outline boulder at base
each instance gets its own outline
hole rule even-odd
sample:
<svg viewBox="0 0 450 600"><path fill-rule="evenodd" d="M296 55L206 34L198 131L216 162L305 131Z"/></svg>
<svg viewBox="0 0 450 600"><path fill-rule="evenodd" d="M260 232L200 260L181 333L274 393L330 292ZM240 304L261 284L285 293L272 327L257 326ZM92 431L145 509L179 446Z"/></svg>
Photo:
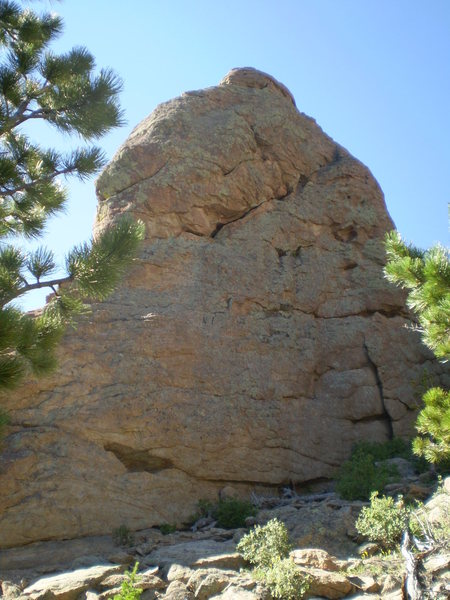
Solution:
<svg viewBox="0 0 450 600"><path fill-rule="evenodd" d="M163 523L180 523L192 513L199 498L217 499L219 490L230 484L241 495L333 476L358 439L380 440L411 433L419 395L418 386L425 368L433 369L431 354L423 347L418 334L405 327L409 322L402 293L383 278L383 236L393 228L380 188L368 169L321 131L313 120L298 111L289 91L269 75L248 68L232 70L216 87L188 93L161 105L135 129L98 180L98 231L126 213L145 221L148 237L120 289L106 302L95 304L76 330L67 332L60 349L60 367L53 377L31 382L0 400L11 416L0 463L0 546L11 547L39 540L64 539L110 532L122 524L133 530Z"/></svg>

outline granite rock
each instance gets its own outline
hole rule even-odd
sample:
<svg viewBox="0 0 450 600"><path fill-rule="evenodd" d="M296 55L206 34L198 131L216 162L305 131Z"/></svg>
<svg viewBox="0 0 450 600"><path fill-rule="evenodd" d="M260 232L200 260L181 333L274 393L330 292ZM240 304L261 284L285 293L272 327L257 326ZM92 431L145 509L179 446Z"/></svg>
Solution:
<svg viewBox="0 0 450 600"><path fill-rule="evenodd" d="M126 213L144 220L148 233L140 255L118 291L106 301L92 305L92 312L65 336L59 352L59 370L51 378L30 382L0 400L11 416L0 462L0 547L12 547L46 539L63 539L107 533L122 524L133 530L188 520L200 498L216 500L221 489L230 485L242 496L302 482L332 477L356 441L411 434L418 398L416 387L425 367L433 371L432 354L421 345L419 335L404 326L410 324L403 293L383 279L383 236L393 227L380 188L369 170L323 132L314 120L299 112L286 88L269 76L252 69L237 69L228 74L218 86L185 94L159 106L135 129L98 180L97 232Z"/></svg>

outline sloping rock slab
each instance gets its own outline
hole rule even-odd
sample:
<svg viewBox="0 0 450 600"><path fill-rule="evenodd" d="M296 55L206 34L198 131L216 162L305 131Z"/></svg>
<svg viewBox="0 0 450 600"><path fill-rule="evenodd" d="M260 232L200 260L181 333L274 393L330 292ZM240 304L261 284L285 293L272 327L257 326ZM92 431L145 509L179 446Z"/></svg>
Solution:
<svg viewBox="0 0 450 600"><path fill-rule="evenodd" d="M59 600L75 600L82 592L87 591L90 587L94 587L108 576L121 571L121 567L113 565L100 565L92 567L42 578L25 588L21 596L30 600L39 600L55 598Z"/></svg>
<svg viewBox="0 0 450 600"><path fill-rule="evenodd" d="M221 567L225 569L230 568L229 560L235 563L236 559L235 544L231 541L219 542L212 540L198 540L200 541L182 543L169 546L161 546L145 557L146 563L166 567L174 564L189 567L203 567L207 565L211 567ZM227 557L222 561L223 556Z"/></svg>

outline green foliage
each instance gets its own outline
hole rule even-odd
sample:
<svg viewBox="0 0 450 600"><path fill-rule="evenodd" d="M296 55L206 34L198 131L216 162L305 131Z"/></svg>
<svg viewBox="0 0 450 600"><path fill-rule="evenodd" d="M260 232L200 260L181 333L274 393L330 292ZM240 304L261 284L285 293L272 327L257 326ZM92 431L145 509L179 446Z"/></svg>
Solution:
<svg viewBox="0 0 450 600"><path fill-rule="evenodd" d="M450 357L450 269L449 250L439 245L434 246L426 252L404 243L397 231L393 231L386 236L387 263L385 269L387 279L405 289L409 290L407 301L408 305L417 315L424 343L440 358L445 359Z"/></svg>
<svg viewBox="0 0 450 600"><path fill-rule="evenodd" d="M398 233L394 231L386 236L386 248L388 261L385 268L386 278L408 290L408 305L417 315L424 343L441 359L446 360L450 359L450 251L439 244L426 251L421 250L405 244ZM425 457L430 463L450 466L450 397L448 392L440 388L431 388L423 397L425 406L419 414L416 427L420 435L414 440L413 449L416 454Z"/></svg>
<svg viewBox="0 0 450 600"><path fill-rule="evenodd" d="M237 545L238 552L249 562L256 567L253 572L254 577L263 581L270 591L273 598L292 600L303 597L309 587L308 579L303 576L288 555L291 549L288 533L285 524L273 518L264 526L258 525L241 539Z"/></svg>
<svg viewBox="0 0 450 600"><path fill-rule="evenodd" d="M96 75L94 57L83 47L74 48L66 54L58 56L50 52L49 45L62 33L62 20L57 16L48 14L38 15L30 10L23 10L17 3L1 0L0 14L2 61L0 73L0 131L2 148L0 163L0 188L3 200L0 211L1 236L11 233L22 233L27 236L39 235L47 217L62 209L66 197L65 190L59 184L57 178L62 175L77 175L81 180L97 172L104 162L103 152L97 147L83 147L75 149L70 155L63 155L52 149L43 149L28 139L20 126L29 121L41 120L67 133L75 134L88 141L98 138L123 122L117 96L122 88L121 80L109 70L102 70Z"/></svg>
<svg viewBox="0 0 450 600"><path fill-rule="evenodd" d="M28 140L24 127L27 123L39 120L64 132L75 135L87 142L94 140L123 122L118 100L122 82L109 70L95 71L95 60L85 48L76 48L63 55L55 55L48 47L62 31L62 20L51 14L39 15L8 0L0 0L0 303L0 389L11 389L30 372L39 375L49 372L56 365L55 350L66 325L71 323L74 315L86 310L85 300L104 299L116 286L127 265L134 256L144 235L143 225L126 219L104 231L92 242L73 249L66 260L67 276L54 278L56 267L53 253L44 247L27 254L19 248L15 236L37 238L42 235L48 218L64 209L67 193L61 182L62 177L75 176L83 180L97 172L104 164L104 153L96 146L80 146L67 155ZM54 292L53 299L41 316L25 315L11 303L30 291L45 287Z"/></svg>
<svg viewBox="0 0 450 600"><path fill-rule="evenodd" d="M407 451L403 441L395 439L385 443L367 442L361 442L356 445L349 460L343 464L336 479L336 491L344 498L350 500L368 500L373 491L382 491L392 478L398 475L398 469L393 465L386 465L381 461L400 455L396 452L405 455Z"/></svg>
<svg viewBox="0 0 450 600"><path fill-rule="evenodd" d="M287 556L291 549L288 533L285 525L276 518L269 521L266 525L262 526L258 525L241 539L237 545L237 550L247 561L256 566L262 568L267 568L271 567L274 561L279 560Z"/></svg>
<svg viewBox="0 0 450 600"><path fill-rule="evenodd" d="M168 535L175 532L177 529L176 525L165 523L164 523L159 526L159 528L160 530L163 535Z"/></svg>
<svg viewBox="0 0 450 600"><path fill-rule="evenodd" d="M90 244L83 244L73 249L67 257L66 264L70 279L73 283L71 290L76 289L81 296L100 300L106 298L116 287L130 261L135 254L139 243L144 238L144 227L142 223L136 223L128 218L123 218L114 228L108 229Z"/></svg>
<svg viewBox="0 0 450 600"><path fill-rule="evenodd" d="M198 513L197 511L198 518L206 517L210 515L212 512L214 506L212 502L208 500L204 499L200 499L197 504L198 508Z"/></svg>
<svg viewBox="0 0 450 600"><path fill-rule="evenodd" d="M247 501L234 498L226 498L220 500L218 504L213 507L212 512L212 516L216 519L219 526L228 529L244 527L246 518L250 516L254 516L256 512L254 505Z"/></svg>
<svg viewBox="0 0 450 600"><path fill-rule="evenodd" d="M421 371L420 376L411 381L411 383L414 388L414 392L420 402L419 402L418 406L420 405L423 395L429 388L433 387L438 384L439 377L435 373L431 373L425 366Z"/></svg>
<svg viewBox="0 0 450 600"><path fill-rule="evenodd" d="M187 519L186 524L192 525L201 519L211 516L213 507L213 503L208 500L204 499L200 499L197 503L197 508L195 512Z"/></svg>
<svg viewBox="0 0 450 600"><path fill-rule="evenodd" d="M393 470L389 469L386 465L375 465L372 455L354 457L346 462L341 468L337 478L336 490L342 498L349 500L364 500L368 499L372 491L376 490L381 491L388 483Z"/></svg>
<svg viewBox="0 0 450 600"><path fill-rule="evenodd" d="M9 417L7 413L0 408L0 440L1 440L3 436L3 432L4 428L8 425L9 421Z"/></svg>
<svg viewBox="0 0 450 600"><path fill-rule="evenodd" d="M387 460L393 458L400 457L409 460L412 458L410 444L403 439L398 437L382 442L373 442L361 441L356 444L352 454L353 456L366 455L371 455L376 462Z"/></svg>
<svg viewBox="0 0 450 600"><path fill-rule="evenodd" d="M123 524L113 530L112 535L113 540L116 545L125 546L129 546L133 545L134 541L134 536L130 529L125 525Z"/></svg>
<svg viewBox="0 0 450 600"><path fill-rule="evenodd" d="M424 456L430 463L437 464L441 464L450 467L450 392L437 387L428 390L423 397L425 406L419 414L416 425L419 436L414 439L413 446L414 452L420 456Z"/></svg>
<svg viewBox="0 0 450 600"><path fill-rule="evenodd" d="M137 587L137 585L139 582L139 577L137 571L139 564L140 563L136 562L132 571L125 572L126 579L122 582L121 586L121 590L119 594L114 595L113 600L139 600L143 591L143 590Z"/></svg>
<svg viewBox="0 0 450 600"><path fill-rule="evenodd" d="M373 492L370 499L370 506L363 507L357 520L355 525L358 532L373 542L378 543L383 549L388 550L394 548L399 544L403 532L408 525L411 510L405 506L401 497L396 501L391 497L378 497L378 492Z"/></svg>
<svg viewBox="0 0 450 600"><path fill-rule="evenodd" d="M219 526L226 529L245 527L245 521L247 517L256 515L256 509L252 503L247 501L236 498L223 498L216 504L204 499L199 500L197 512L191 517L190 522L194 522L202 518L211 517L216 520Z"/></svg>
<svg viewBox="0 0 450 600"><path fill-rule="evenodd" d="M255 575L257 579L261 579L270 591L272 597L276 599L289 600L296 600L302 598L310 587L308 578L302 575L291 558L284 558L274 561L271 567L265 570L257 569Z"/></svg>
<svg viewBox="0 0 450 600"><path fill-rule="evenodd" d="M39 375L52 369L55 365L55 360L53 352L63 333L63 321L47 312L37 316L28 315L13 307L7 306L0 310L0 387L9 389L15 386L23 376L29 364L35 374Z"/></svg>

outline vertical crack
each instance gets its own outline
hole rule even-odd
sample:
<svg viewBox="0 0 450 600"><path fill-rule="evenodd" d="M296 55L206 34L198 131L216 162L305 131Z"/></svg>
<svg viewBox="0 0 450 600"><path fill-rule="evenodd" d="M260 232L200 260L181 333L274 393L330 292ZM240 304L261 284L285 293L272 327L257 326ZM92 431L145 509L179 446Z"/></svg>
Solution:
<svg viewBox="0 0 450 600"><path fill-rule="evenodd" d="M372 359L370 355L368 347L366 341L364 340L363 348L366 356L369 367L374 375L379 393L381 403L383 411L383 417L386 423L388 431L389 439L393 439L394 435L392 422L392 418L387 410L384 398L383 386L377 366Z"/></svg>

